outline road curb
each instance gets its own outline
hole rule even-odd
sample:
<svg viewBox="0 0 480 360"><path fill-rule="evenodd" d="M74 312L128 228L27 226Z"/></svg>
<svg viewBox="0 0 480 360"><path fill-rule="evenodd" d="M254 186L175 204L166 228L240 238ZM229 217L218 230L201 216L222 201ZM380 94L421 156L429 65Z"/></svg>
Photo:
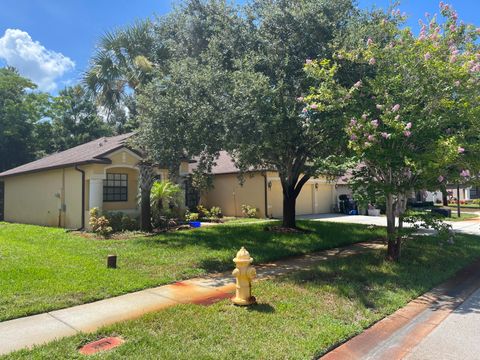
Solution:
<svg viewBox="0 0 480 360"><path fill-rule="evenodd" d="M394 313L379 321L358 335L337 346L319 359L326 360L371 359L401 359L405 356L417 345L476 290L480 287L480 258L476 261L459 271L450 279L414 300Z"/></svg>

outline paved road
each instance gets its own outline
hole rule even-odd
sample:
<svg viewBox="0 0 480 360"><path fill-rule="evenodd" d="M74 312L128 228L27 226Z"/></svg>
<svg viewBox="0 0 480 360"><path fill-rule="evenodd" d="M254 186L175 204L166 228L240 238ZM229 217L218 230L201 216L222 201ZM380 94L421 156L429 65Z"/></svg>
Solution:
<svg viewBox="0 0 480 360"><path fill-rule="evenodd" d="M456 309L434 330L416 347L404 358L410 360L439 360L437 359L454 360L458 359L467 360L476 360L480 359L480 289L474 293L462 304Z"/></svg>
<svg viewBox="0 0 480 360"><path fill-rule="evenodd" d="M360 215L351 216L340 214L318 214L316 215L304 215L296 217L299 219L305 219L317 221L324 221L346 223L352 223L369 225L386 226L387 224L386 216L379 216L377 217ZM446 222L452 225L452 227L455 232L476 235L480 235L480 219L452 222ZM405 224L407 227L411 224Z"/></svg>

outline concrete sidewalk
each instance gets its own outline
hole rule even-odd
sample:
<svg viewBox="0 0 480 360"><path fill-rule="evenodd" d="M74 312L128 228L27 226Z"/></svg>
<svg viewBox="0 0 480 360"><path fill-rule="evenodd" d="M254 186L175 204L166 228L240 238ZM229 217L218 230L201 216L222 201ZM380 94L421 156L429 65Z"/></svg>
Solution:
<svg viewBox="0 0 480 360"><path fill-rule="evenodd" d="M92 332L104 326L118 322L137 318L146 313L157 311L182 303L208 304L218 300L231 297L235 289L235 281L230 272L178 282L173 284L149 289L95 302L32 316L0 322L0 355L24 348L28 348L82 332ZM379 242L368 242L355 244L347 247L328 250L303 256L256 266L257 272L257 279L262 280L296 271L307 269L317 263L335 257L344 257L382 248L383 244Z"/></svg>

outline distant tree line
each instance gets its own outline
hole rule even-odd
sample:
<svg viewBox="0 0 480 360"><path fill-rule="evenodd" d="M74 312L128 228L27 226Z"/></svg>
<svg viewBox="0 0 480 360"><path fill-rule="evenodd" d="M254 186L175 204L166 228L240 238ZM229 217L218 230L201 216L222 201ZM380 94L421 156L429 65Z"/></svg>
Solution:
<svg viewBox="0 0 480 360"><path fill-rule="evenodd" d="M0 172L18 166L46 155L73 147L103 136L108 136L132 131L136 126L133 121L135 114L135 107L133 97L127 96L114 108L107 110L99 106L94 97L81 85L66 87L55 96L36 91L36 85L29 80L21 76L16 69L10 67L0 68Z"/></svg>

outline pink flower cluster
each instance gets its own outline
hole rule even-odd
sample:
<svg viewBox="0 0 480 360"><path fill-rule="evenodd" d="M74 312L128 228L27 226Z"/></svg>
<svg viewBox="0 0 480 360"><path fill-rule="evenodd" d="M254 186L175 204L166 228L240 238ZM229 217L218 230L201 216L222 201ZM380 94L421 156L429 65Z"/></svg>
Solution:
<svg viewBox="0 0 480 360"><path fill-rule="evenodd" d="M460 176L465 177L463 178L470 177L470 171L468 170L463 170L460 172Z"/></svg>

